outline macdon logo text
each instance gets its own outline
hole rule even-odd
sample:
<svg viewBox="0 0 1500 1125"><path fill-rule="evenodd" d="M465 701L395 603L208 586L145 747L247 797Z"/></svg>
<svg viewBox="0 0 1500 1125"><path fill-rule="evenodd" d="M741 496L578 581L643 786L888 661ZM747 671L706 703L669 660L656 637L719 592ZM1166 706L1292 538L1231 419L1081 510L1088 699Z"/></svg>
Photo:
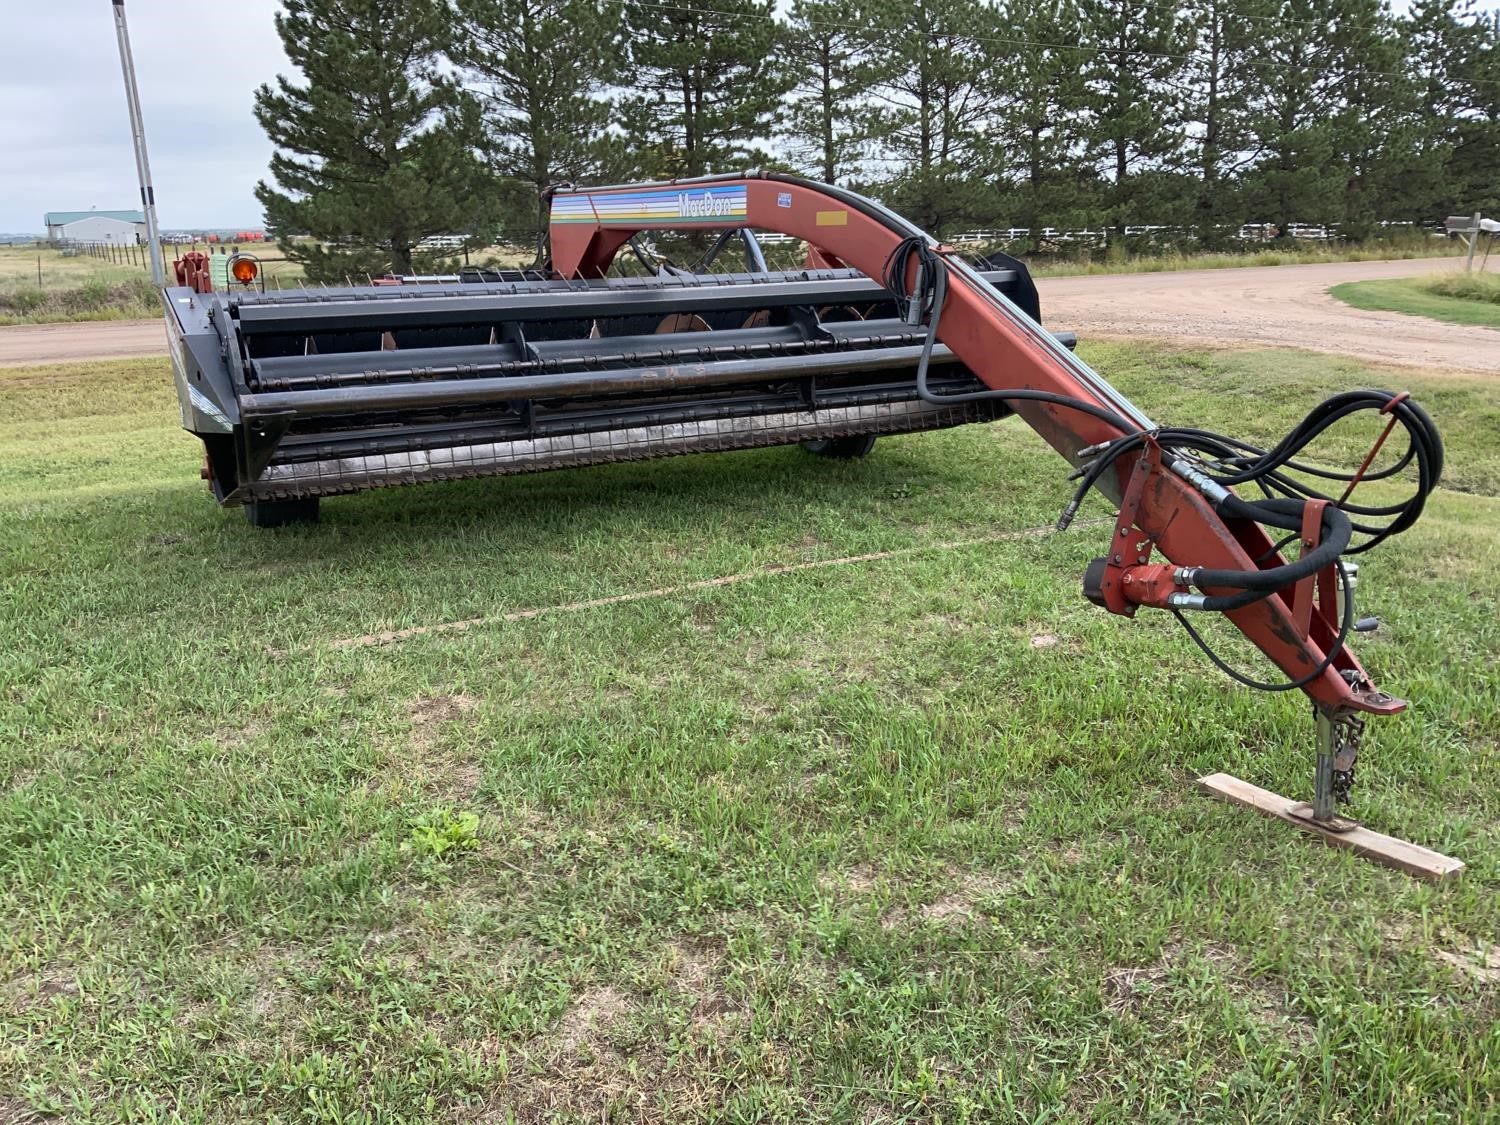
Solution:
<svg viewBox="0 0 1500 1125"><path fill-rule="evenodd" d="M678 193L679 213L684 216L694 216L711 217L731 214L736 200L727 195L716 195L706 192L696 196L687 192Z"/></svg>

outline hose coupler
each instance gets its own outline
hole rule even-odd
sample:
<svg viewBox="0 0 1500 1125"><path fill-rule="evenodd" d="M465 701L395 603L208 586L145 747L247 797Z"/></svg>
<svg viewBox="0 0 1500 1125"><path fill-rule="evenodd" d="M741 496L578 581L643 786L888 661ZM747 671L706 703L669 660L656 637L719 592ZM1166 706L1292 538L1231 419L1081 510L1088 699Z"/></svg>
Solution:
<svg viewBox="0 0 1500 1125"><path fill-rule="evenodd" d="M1209 500L1212 505L1217 506L1230 496L1229 491L1189 461L1180 458L1170 462L1169 469L1192 485Z"/></svg>
<svg viewBox="0 0 1500 1125"><path fill-rule="evenodd" d="M1172 608L1201 610L1205 608L1207 595L1196 593L1171 593L1167 599L1167 605Z"/></svg>

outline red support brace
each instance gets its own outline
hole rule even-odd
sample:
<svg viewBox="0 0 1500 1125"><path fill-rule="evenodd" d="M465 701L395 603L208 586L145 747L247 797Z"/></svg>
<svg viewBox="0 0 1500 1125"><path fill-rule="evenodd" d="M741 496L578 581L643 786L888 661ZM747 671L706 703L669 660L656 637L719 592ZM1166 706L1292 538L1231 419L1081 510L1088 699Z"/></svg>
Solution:
<svg viewBox="0 0 1500 1125"><path fill-rule="evenodd" d="M760 172L743 176L554 191L551 201L552 265L562 277L603 278L618 250L638 231L754 228L780 232L806 241L816 261L840 261L876 280L882 279L889 255L904 239L922 233L877 204L848 192L788 176ZM1162 605L1175 589L1174 568L1148 564L1153 550L1180 566L1249 571L1285 563L1262 528L1246 520L1225 521L1196 487L1161 464L1161 450L1149 440L1141 453L1121 456L1117 480L1100 482L1124 503L1107 559L1105 600L1112 612L1132 614L1137 604ZM937 335L989 388L1043 390L1099 404L1145 431L1153 427L1143 414L962 262L950 256L948 292ZM1311 595L1276 594L1226 615L1290 678L1300 679L1322 663L1337 631L1331 567L1317 614L1311 616ZM1406 704L1376 689L1347 647L1302 690L1324 709L1393 713ZM1112 423L1060 405L1016 400L1013 410L1065 457L1077 465L1079 450L1123 436Z"/></svg>

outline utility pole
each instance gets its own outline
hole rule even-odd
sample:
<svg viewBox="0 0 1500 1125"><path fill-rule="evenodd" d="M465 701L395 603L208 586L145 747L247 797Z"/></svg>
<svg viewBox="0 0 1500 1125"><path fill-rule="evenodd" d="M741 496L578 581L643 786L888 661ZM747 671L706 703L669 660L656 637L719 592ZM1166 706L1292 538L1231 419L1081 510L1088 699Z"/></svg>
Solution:
<svg viewBox="0 0 1500 1125"><path fill-rule="evenodd" d="M124 0L112 0L113 10L124 81L149 249L153 284L160 288L166 284L155 205L154 192L147 154L143 122L126 20Z"/></svg>
<svg viewBox="0 0 1500 1125"><path fill-rule="evenodd" d="M1477 244L1481 229L1481 213L1476 211L1472 218L1468 242L1465 268L1465 272L1471 272Z"/></svg>

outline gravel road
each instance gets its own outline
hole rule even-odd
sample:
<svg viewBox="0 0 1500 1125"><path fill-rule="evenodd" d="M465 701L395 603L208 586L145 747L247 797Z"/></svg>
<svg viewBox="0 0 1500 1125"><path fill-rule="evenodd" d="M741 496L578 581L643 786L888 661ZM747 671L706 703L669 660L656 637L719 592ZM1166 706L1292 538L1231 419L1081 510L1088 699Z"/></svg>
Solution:
<svg viewBox="0 0 1500 1125"><path fill-rule="evenodd" d="M167 356L166 331L162 319L43 324L0 327L0 367L62 363L146 356Z"/></svg>
<svg viewBox="0 0 1500 1125"><path fill-rule="evenodd" d="M1355 309L1327 295L1326 289L1341 282L1408 277L1454 269L1455 259L1441 258L1042 279L1038 282L1044 317L1049 326L1077 330L1082 338L1152 338L1179 343L1294 347L1387 364L1466 372L1500 372L1500 330L1450 325L1423 317Z"/></svg>
<svg viewBox="0 0 1500 1125"><path fill-rule="evenodd" d="M1082 338L1149 338L1189 344L1298 347L1381 363L1466 372L1500 372L1500 330L1448 325L1421 317L1352 309L1325 294L1330 286L1347 281L1406 277L1454 268L1455 259L1447 258L1052 278L1039 281L1045 318L1049 326L1077 331ZM143 320L0 327L0 367L166 354L165 332L159 320Z"/></svg>

